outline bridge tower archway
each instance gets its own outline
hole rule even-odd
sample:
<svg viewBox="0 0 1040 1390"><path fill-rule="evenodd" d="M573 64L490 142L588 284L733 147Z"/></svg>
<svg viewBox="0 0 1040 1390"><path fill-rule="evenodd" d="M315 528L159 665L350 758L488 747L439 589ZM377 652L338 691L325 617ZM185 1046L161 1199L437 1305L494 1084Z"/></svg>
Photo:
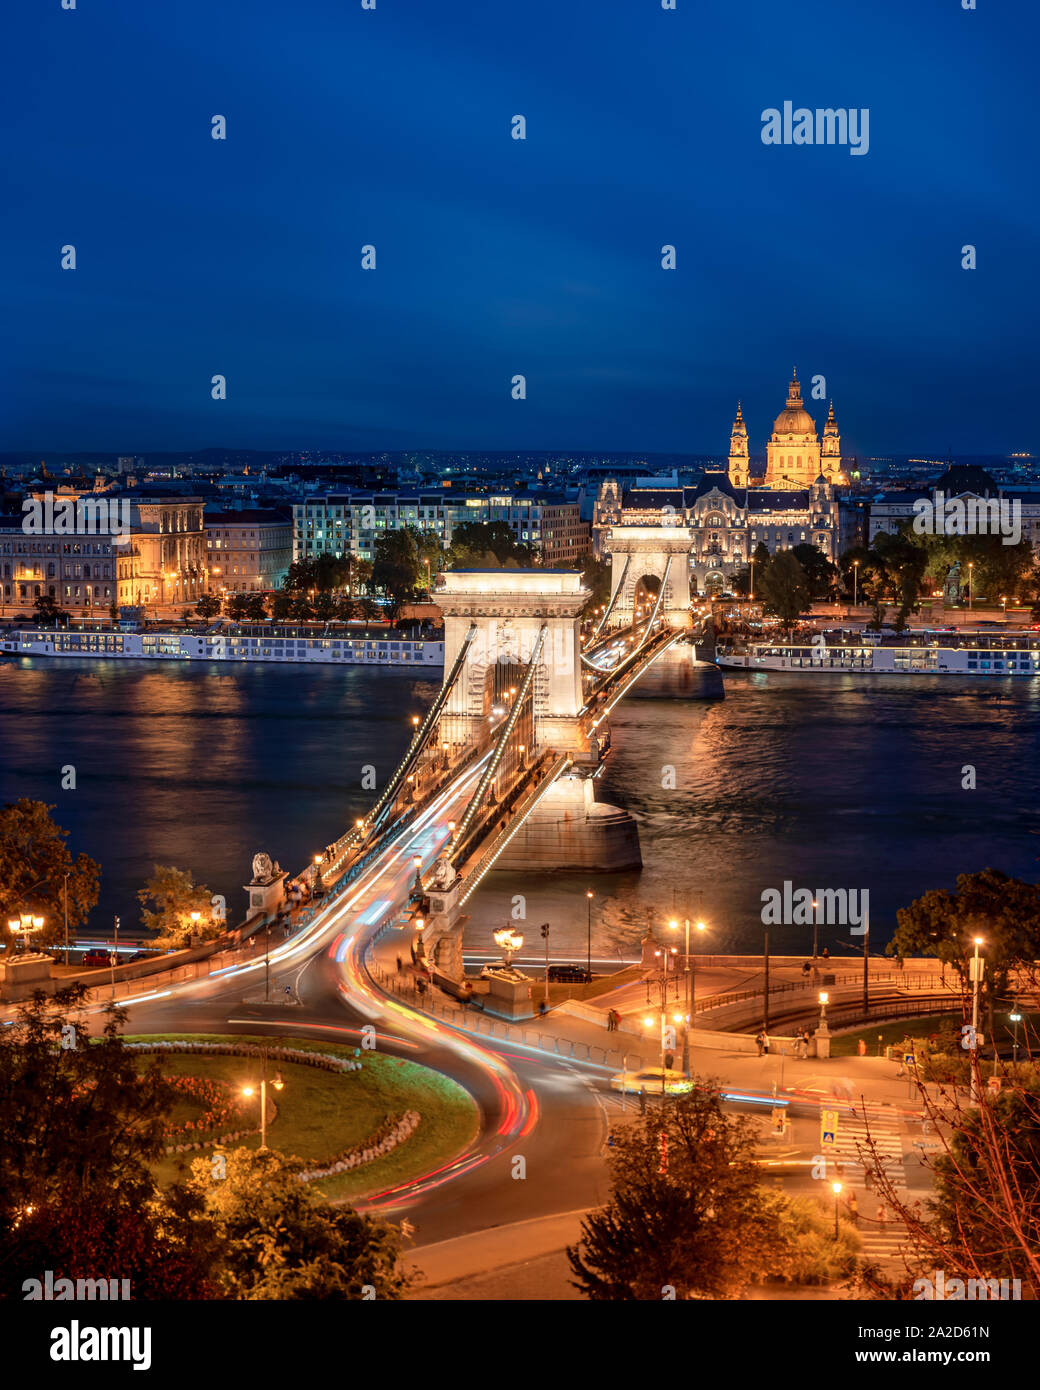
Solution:
<svg viewBox="0 0 1040 1390"><path fill-rule="evenodd" d="M611 626L626 627L638 620L639 592L664 589L659 614L671 627L684 628L692 626L690 607L690 557L694 544L692 528L684 526L619 526L612 526L604 541L604 549L611 556L613 591L616 595L610 615Z"/></svg>

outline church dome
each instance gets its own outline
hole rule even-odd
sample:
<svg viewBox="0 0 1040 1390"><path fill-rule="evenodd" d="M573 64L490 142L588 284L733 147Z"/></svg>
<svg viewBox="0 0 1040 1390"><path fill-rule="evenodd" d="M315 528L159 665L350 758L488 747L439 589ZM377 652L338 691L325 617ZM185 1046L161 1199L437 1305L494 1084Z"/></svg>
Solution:
<svg viewBox="0 0 1040 1390"><path fill-rule="evenodd" d="M774 435L816 436L815 422L805 409L802 401L800 386L795 372L788 389L788 395L785 407L775 419L773 429Z"/></svg>

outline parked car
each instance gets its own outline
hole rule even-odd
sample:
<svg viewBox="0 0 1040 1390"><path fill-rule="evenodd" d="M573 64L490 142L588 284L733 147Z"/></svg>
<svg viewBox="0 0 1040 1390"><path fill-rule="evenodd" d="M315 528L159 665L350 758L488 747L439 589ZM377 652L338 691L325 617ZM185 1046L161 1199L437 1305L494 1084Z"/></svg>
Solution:
<svg viewBox="0 0 1040 1390"><path fill-rule="evenodd" d="M129 956L127 963L133 963L153 959L163 953L153 949L140 950Z"/></svg>
<svg viewBox="0 0 1040 1390"><path fill-rule="evenodd" d="M109 952L99 949L92 949L84 952L82 959L82 965L88 967L110 966Z"/></svg>
<svg viewBox="0 0 1040 1390"><path fill-rule="evenodd" d="M550 965L548 971L548 978L550 982L565 983L591 983L592 975L586 968L576 964L560 964L558 965Z"/></svg>
<svg viewBox="0 0 1040 1390"><path fill-rule="evenodd" d="M673 1095L687 1094L693 1090L693 1082L681 1072L672 1070L664 1071L660 1068L646 1068L637 1072L623 1072L610 1077L610 1088L615 1091L638 1094L643 1089L650 1096L662 1093L662 1076L664 1079L663 1088L666 1094Z"/></svg>

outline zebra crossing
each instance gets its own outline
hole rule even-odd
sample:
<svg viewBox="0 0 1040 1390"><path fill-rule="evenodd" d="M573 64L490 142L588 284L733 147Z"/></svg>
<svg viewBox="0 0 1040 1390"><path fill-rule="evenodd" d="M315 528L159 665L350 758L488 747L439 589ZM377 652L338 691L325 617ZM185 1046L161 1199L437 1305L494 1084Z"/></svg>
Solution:
<svg viewBox="0 0 1040 1390"><path fill-rule="evenodd" d="M828 1147L840 1177L851 1186L863 1188L866 1184L866 1171L879 1165L894 1188L903 1190L907 1187L899 1120L894 1106L886 1105L873 1109L868 1119L858 1110L854 1116L844 1112L840 1113L834 1144Z"/></svg>
<svg viewBox="0 0 1040 1390"><path fill-rule="evenodd" d="M872 1110L867 1119L859 1111L853 1116L844 1111L840 1115L834 1144L831 1150L836 1173L848 1191L856 1191L858 1209L857 1231L862 1244L862 1258L869 1262L892 1267L902 1266L901 1249L907 1240L902 1224L892 1210L887 1207L881 1220L878 1210L884 1199L878 1195L874 1184L867 1188L866 1171L879 1166L901 1200L908 1187L904 1165L899 1119L894 1106L882 1106ZM867 1143L872 1140L874 1154Z"/></svg>

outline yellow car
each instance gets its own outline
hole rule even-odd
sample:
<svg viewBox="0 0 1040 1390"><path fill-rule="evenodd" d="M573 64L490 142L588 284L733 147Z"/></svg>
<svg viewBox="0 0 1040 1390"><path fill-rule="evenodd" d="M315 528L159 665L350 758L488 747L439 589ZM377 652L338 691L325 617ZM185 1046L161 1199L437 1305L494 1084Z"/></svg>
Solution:
<svg viewBox="0 0 1040 1390"><path fill-rule="evenodd" d="M638 1094L643 1089L649 1095L662 1094L662 1078L664 1092L669 1095L688 1094L693 1088L692 1080L684 1076L682 1072L657 1068L647 1068L636 1072L623 1072L610 1077L610 1088L615 1091Z"/></svg>

